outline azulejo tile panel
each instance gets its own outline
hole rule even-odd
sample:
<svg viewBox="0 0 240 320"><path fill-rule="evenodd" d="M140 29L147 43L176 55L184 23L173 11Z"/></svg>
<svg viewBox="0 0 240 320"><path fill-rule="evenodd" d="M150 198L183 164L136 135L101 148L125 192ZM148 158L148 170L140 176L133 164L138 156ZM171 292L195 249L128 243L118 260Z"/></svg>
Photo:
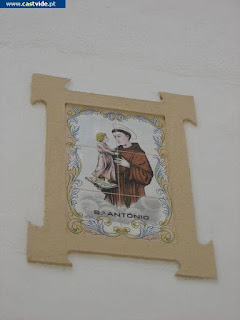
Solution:
<svg viewBox="0 0 240 320"><path fill-rule="evenodd" d="M70 212L69 230L76 233L85 230L111 237L116 236L126 236L131 238L148 239L160 239L166 242L172 242L174 238L174 233L171 227L173 222L171 200L168 189L168 182L167 165L165 157L165 142L164 121L161 119L121 113L115 113L108 110L99 111L95 108L73 107L68 106L67 111L67 141L66 145L67 155L68 203ZM72 221L78 220L78 227L74 229ZM164 230L164 237L160 235Z"/></svg>
<svg viewBox="0 0 240 320"><path fill-rule="evenodd" d="M68 252L84 252L173 261L179 262L180 267L176 275L185 277L216 278L216 269L213 242L201 245L197 240L186 143L183 122L190 121L196 125L196 117L193 97L161 92L161 101L157 102L69 91L65 88L70 79L55 77L39 74L33 74L31 88L31 100L33 104L43 101L46 105L46 121L47 133L46 137L45 222L44 227L38 227L29 223L27 256L29 262L34 262L70 266ZM121 186L120 167L126 168L126 177L124 186ZM130 155L139 156L145 163L136 162L126 158ZM92 164L83 148L94 150ZM142 184L142 193L136 192L138 184ZM135 186L131 192L130 181L135 182ZM146 167L146 159L151 170ZM82 189L88 186L91 190ZM64 108L66 113L64 118Z"/></svg>

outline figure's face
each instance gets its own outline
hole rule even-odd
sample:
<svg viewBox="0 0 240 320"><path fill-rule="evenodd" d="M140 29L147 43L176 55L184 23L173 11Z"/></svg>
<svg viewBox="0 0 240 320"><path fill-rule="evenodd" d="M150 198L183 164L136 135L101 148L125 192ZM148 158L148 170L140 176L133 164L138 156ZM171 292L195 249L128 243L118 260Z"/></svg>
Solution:
<svg viewBox="0 0 240 320"><path fill-rule="evenodd" d="M109 141L109 139L106 135L103 140L104 144L105 143Z"/></svg>
<svg viewBox="0 0 240 320"><path fill-rule="evenodd" d="M123 133L121 132L114 132L113 135L116 141L117 145L119 145L119 146L127 144L129 141L129 137Z"/></svg>

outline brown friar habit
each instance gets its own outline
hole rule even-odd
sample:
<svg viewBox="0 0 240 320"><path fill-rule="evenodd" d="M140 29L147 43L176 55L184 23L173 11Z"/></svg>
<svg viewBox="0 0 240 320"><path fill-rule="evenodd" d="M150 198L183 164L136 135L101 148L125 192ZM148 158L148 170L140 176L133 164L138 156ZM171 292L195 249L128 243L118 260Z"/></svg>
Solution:
<svg viewBox="0 0 240 320"><path fill-rule="evenodd" d="M118 147L119 159L123 158L127 160L130 164L130 168L115 165L116 169L116 175L117 181L119 188L112 189L107 191L109 193L105 193L105 200L119 207L122 206L130 207L130 205L138 201L141 197L145 196L145 192L144 187L150 183L153 176L153 172L144 151L140 147L138 143L132 143L132 146L128 148L124 148L121 146Z"/></svg>

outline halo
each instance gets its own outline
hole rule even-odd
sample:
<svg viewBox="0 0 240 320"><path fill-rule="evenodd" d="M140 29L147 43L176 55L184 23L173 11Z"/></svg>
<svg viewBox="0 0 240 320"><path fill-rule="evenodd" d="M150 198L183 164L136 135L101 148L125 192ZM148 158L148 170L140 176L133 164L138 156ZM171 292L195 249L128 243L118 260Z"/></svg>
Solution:
<svg viewBox="0 0 240 320"><path fill-rule="evenodd" d="M117 123L114 123L113 126L113 128L117 130L117 129L125 131L130 133L131 135L131 140L136 140L137 138L137 136L132 130L125 126Z"/></svg>

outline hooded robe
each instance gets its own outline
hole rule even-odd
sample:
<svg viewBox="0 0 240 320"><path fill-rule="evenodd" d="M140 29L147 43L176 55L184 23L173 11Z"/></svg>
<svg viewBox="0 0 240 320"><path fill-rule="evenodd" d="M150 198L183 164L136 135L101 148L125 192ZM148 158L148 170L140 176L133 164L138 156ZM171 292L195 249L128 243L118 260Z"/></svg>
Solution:
<svg viewBox="0 0 240 320"><path fill-rule="evenodd" d="M146 185L150 184L153 176L153 172L144 151L140 147L138 143L132 143L132 146L128 148L124 148L121 146L118 147L119 158L124 158L129 162L130 166L129 168L115 164L117 182L120 188L111 189L105 192L105 200L116 206L123 206L130 207L130 205L138 201L140 198L145 196L145 191L144 189Z"/></svg>

